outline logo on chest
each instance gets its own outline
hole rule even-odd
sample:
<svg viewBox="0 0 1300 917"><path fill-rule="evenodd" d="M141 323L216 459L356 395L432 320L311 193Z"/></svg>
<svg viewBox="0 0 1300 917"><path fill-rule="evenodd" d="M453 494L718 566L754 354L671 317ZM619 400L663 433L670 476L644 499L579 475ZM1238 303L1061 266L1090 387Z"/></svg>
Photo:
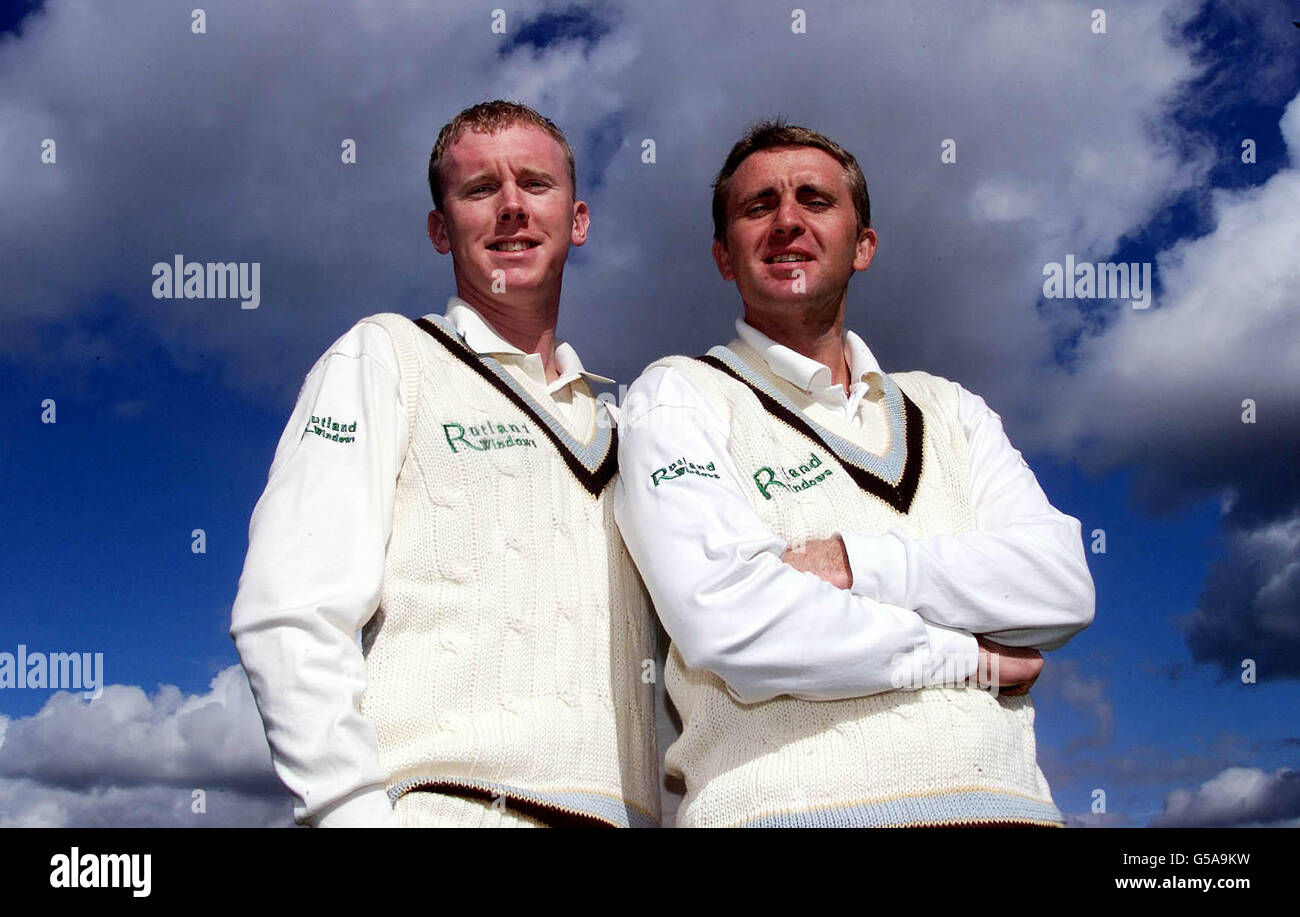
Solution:
<svg viewBox="0 0 1300 917"><path fill-rule="evenodd" d="M477 452L517 447L538 447L535 432L527 422L502 422L487 420L476 424L446 423L442 424L447 444L454 454L466 450Z"/></svg>
<svg viewBox="0 0 1300 917"><path fill-rule="evenodd" d="M771 500L776 491L803 491L818 485L833 475L833 469L824 466L823 459L815 453L810 453L809 459L796 466L761 467L753 473L753 480L765 500Z"/></svg>

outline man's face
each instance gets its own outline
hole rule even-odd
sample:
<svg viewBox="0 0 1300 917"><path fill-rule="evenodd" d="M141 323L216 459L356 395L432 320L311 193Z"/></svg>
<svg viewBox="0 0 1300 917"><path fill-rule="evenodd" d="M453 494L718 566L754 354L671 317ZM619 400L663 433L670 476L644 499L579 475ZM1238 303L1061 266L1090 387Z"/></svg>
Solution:
<svg viewBox="0 0 1300 917"><path fill-rule="evenodd" d="M724 279L735 281L747 309L770 313L787 312L842 298L853 271L866 269L875 254L876 233L868 228L857 231L857 216L844 168L831 155L814 147L786 147L759 151L745 158L732 177L727 192L726 245L714 241L713 256Z"/></svg>
<svg viewBox="0 0 1300 917"><path fill-rule="evenodd" d="M447 150L440 165L444 209L429 213L429 235L439 253L452 253L458 288L476 293L475 298L510 303L534 300L540 295L558 297L564 263L570 246L585 243L589 221L586 203L574 200L563 149L549 134L530 126L512 125L492 135L467 129Z"/></svg>

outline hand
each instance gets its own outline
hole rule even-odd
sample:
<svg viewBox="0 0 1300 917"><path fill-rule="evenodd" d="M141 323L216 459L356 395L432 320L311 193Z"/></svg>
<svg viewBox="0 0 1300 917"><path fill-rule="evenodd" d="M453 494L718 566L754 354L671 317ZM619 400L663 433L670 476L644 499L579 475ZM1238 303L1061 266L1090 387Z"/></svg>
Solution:
<svg viewBox="0 0 1300 917"><path fill-rule="evenodd" d="M999 693L1009 696L1019 696L1027 693L1040 674L1044 664L1041 653L1031 648L1007 647L976 635L979 652L979 674L990 673Z"/></svg>
<svg viewBox="0 0 1300 917"><path fill-rule="evenodd" d="M844 543L838 534L830 538L810 541L797 550L787 550L781 557L782 561L800 571L811 572L837 588L847 590L852 586L852 576Z"/></svg>

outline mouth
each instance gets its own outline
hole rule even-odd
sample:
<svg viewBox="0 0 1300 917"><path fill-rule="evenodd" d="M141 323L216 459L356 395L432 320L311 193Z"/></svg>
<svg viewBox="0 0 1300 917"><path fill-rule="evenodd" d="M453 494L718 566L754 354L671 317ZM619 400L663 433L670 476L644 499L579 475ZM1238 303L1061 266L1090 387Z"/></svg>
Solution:
<svg viewBox="0 0 1300 917"><path fill-rule="evenodd" d="M504 239L491 243L486 247L490 250L500 252L516 252L523 251L537 247L542 243L534 240L520 239Z"/></svg>
<svg viewBox="0 0 1300 917"><path fill-rule="evenodd" d="M765 264L775 264L798 263L809 262L813 260L811 256L801 252L786 252L773 255L763 259Z"/></svg>

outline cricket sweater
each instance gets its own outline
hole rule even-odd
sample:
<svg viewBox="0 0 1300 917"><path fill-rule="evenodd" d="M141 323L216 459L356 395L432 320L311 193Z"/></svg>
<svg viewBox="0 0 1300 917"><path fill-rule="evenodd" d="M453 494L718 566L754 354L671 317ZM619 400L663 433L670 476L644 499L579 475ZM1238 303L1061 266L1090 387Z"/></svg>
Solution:
<svg viewBox="0 0 1300 917"><path fill-rule="evenodd" d="M689 667L675 647L670 650L665 684L682 718L683 734L667 751L666 769L685 778L687 792L678 815L678 826L899 826L994 822L1056 825L1062 821L1036 759L1033 704L1028 696L1002 697L973 686L942 684L834 701L810 701L784 696L752 704L740 703L714 673ZM844 531L873 534L893 528L917 537L960 533L974 527L965 440L959 419L956 392L946 381L922 372L882 374L883 396L878 403L890 435L888 445L879 455L865 449L863 429L830 419L815 423L804 412L810 396L774 373L760 354L739 340L698 360L674 356L655 363L683 371L715 405L729 432L727 451L742 476L754 482L747 495L755 511L775 533L793 545Z"/></svg>
<svg viewBox="0 0 1300 917"><path fill-rule="evenodd" d="M362 632L367 681L360 709L374 723L380 760L389 773L390 799L418 790L453 792L493 800L536 817L618 826L656 826L660 817L652 683L642 676L654 653L648 597L617 531L610 495L616 460L616 432L583 380L569 415L561 419L543 386L507 372L495 359L467 348L445 317L429 316L415 324L397 315L368 318L384 325L393 337L412 423L409 445L398 480L380 607Z"/></svg>

